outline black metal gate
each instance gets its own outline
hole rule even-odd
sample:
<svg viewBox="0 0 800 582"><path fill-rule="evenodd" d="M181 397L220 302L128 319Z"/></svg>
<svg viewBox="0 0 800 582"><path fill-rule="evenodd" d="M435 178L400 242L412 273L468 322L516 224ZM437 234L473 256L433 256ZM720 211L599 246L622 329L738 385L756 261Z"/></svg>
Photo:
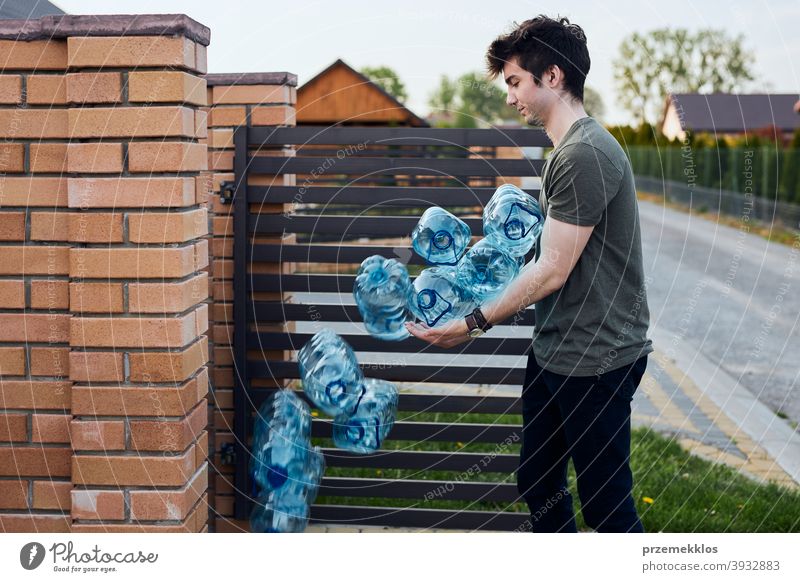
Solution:
<svg viewBox="0 0 800 582"><path fill-rule="evenodd" d="M551 145L541 130L326 127L260 128L242 126L235 131L234 276L235 435L236 439L235 518L247 519L252 506L248 461L254 413L270 392L299 378L295 352L318 330L331 325L356 351L366 375L402 383L399 410L412 420L397 420L383 450L371 455L357 455L324 446L327 468L318 503L311 508L311 523L503 530L517 530L529 516L526 512L508 510L519 500L513 475L519 461L510 444L522 442L519 424L413 421L414 414L521 414L518 390L524 378L525 356L531 342L532 308L512 325L497 326L488 336L447 351L413 339L387 343L365 334L351 293L357 264L373 253L406 261L412 274L424 263L410 250L410 234L424 208L434 205L455 209L477 236L482 232L481 211L503 176L540 176L543 160L497 158L498 149ZM430 506L434 501L495 502L497 511ZM331 437L330 421L317 416L313 420L312 437ZM409 507L352 502L353 498L404 500ZM462 452L477 443L496 446L490 452ZM404 478L381 478L382 471L410 470ZM500 356L517 356L514 364L491 365ZM449 472L450 478L425 479L431 471ZM485 394L506 385L506 395ZM455 363L437 361L442 355L454 357ZM486 385L482 393L474 385Z"/></svg>

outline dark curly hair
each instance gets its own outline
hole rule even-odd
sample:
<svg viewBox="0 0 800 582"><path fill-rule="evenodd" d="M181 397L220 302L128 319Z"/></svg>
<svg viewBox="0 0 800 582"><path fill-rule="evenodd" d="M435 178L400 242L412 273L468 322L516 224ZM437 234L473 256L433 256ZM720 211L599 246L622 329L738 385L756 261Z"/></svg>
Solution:
<svg viewBox="0 0 800 582"><path fill-rule="evenodd" d="M537 86L541 85L541 77L548 68L553 65L557 66L564 72L564 89L578 101L583 101L585 80L590 68L590 60L585 33L580 26L570 23L568 19L560 17L556 20L542 14L521 24L514 23L516 28L508 34L502 35L492 42L487 52L487 59L489 75L493 79L502 73L504 65L513 57L517 56L521 67L531 73Z"/></svg>

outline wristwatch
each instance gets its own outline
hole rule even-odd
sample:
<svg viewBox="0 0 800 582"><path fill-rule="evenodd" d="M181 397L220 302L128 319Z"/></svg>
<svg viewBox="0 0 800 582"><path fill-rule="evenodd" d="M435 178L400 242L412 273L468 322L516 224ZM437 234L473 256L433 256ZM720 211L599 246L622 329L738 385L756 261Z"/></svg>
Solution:
<svg viewBox="0 0 800 582"><path fill-rule="evenodd" d="M467 335L472 338L476 338L480 336L493 327L486 319L480 308L475 308L472 313L466 316L465 320L468 328Z"/></svg>

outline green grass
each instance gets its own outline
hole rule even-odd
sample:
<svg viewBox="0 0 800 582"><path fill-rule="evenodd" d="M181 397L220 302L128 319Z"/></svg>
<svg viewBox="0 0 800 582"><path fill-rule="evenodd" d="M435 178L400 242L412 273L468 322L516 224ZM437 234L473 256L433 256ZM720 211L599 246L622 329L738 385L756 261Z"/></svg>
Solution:
<svg viewBox="0 0 800 582"><path fill-rule="evenodd" d="M800 532L800 491L788 489L774 484L762 485L751 480L726 465L712 463L689 454L675 442L649 429L637 429L632 432L631 464L634 475L634 500L647 532ZM510 505L500 503L411 499L320 497L316 503L328 503L379 506L527 512L527 507L521 503ZM455 472L437 471L350 469L330 467L326 471L326 476L355 476L372 478L488 481L515 484L515 475L484 471L467 478ZM493 444L468 444L444 442L408 442L389 439L384 448L427 451L438 450L458 452L492 452L519 455L519 443L500 448ZM522 423L519 416L512 415L400 413L399 418L422 422L478 422L512 424ZM575 510L579 529L589 531L581 516L574 469L570 463L568 484L575 500ZM333 446L326 439L314 439L314 444ZM644 498L652 499L652 503L645 502Z"/></svg>

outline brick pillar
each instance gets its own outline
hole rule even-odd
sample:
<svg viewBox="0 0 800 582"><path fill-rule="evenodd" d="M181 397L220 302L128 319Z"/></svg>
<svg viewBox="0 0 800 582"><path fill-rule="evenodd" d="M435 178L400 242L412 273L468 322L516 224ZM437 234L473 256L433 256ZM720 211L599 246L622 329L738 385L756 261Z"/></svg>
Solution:
<svg viewBox="0 0 800 582"><path fill-rule="evenodd" d="M63 39L19 41L20 21L0 21L0 61L4 69L0 75L0 254L0 448L0 532L68 532L70 527L71 453L68 430L70 417L69 342L69 301L68 296L69 250L67 227L67 177L60 175L65 169L68 115L64 77L67 66L67 43Z"/></svg>
<svg viewBox="0 0 800 582"><path fill-rule="evenodd" d="M247 528L247 523L233 522L233 465L223 465L220 453L226 443L233 444L233 357L232 352L233 332L233 227L232 206L221 204L218 196L221 182L234 180L234 156L233 133L235 128L246 123L253 126L295 125L296 75L285 73L246 73L242 74L207 74L209 113L208 150L211 193L208 204L212 223L210 243L212 286L211 318L212 338L212 381L214 398L211 404L212 430L212 449L215 453L211 482L212 507L216 513L216 531L239 531ZM275 184L294 185L294 176L279 177L260 175L251 177L249 184ZM287 204L268 204L258 206L261 213L280 213L289 209ZM253 267L265 272L276 272L278 265L258 264ZM262 151L262 155L287 155L283 147ZM277 352L276 358L285 357L287 353ZM283 270L290 269L292 265L285 265ZM282 323L280 329L288 329ZM275 300L281 296L268 297Z"/></svg>
<svg viewBox="0 0 800 582"><path fill-rule="evenodd" d="M75 141L68 146L68 170L81 176L68 178L69 207L73 210L69 233L70 249L70 376L72 380L72 531L204 531L207 519L207 376L208 276L207 216L200 172L206 170L206 145L197 141L206 137L205 84L207 29L189 18L170 29L173 16L152 16L151 26L114 35L89 25L88 33L68 37L67 94L74 105L69 111L69 129ZM92 36L95 29L105 36Z"/></svg>

